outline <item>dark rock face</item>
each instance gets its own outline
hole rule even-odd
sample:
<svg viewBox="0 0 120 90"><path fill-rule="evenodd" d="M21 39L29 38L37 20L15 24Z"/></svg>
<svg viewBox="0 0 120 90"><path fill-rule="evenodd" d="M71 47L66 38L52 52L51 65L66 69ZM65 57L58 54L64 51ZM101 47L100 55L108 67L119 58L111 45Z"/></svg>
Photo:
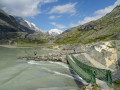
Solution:
<svg viewBox="0 0 120 90"><path fill-rule="evenodd" d="M18 29L7 26L0 25L0 33L4 33L11 32L20 32L20 30Z"/></svg>
<svg viewBox="0 0 120 90"><path fill-rule="evenodd" d="M120 57L118 60L118 65L120 68Z"/></svg>
<svg viewBox="0 0 120 90"><path fill-rule="evenodd" d="M97 23L91 22L90 23L83 25L81 25L78 29L79 31L84 30L84 31L95 30L100 30L104 28L104 26L97 25Z"/></svg>
<svg viewBox="0 0 120 90"><path fill-rule="evenodd" d="M23 32L9 32L5 33L0 33L0 39L6 39L8 40L13 39L25 39L25 37L27 33Z"/></svg>
<svg viewBox="0 0 120 90"><path fill-rule="evenodd" d="M120 33L118 33L114 35L113 38L117 38L120 39Z"/></svg>
<svg viewBox="0 0 120 90"><path fill-rule="evenodd" d="M27 33L23 32L5 32L3 33L4 32L0 33L0 44L13 44L13 43L15 40L24 39L26 38Z"/></svg>

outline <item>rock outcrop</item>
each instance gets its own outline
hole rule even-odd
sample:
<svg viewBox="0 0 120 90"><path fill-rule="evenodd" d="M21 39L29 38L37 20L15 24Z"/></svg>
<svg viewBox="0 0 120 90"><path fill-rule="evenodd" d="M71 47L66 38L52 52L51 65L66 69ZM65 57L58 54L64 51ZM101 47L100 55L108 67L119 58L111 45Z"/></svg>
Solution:
<svg viewBox="0 0 120 90"><path fill-rule="evenodd" d="M97 24L101 21L97 22L96 21L92 21L90 22L85 24L78 27L79 32L80 31L84 30L83 31L96 30L100 30L104 28L104 26L98 25Z"/></svg>
<svg viewBox="0 0 120 90"><path fill-rule="evenodd" d="M84 47L82 48L84 48L84 52L86 53L91 57L102 64L107 68L112 68L110 69L116 70L118 66L118 56L117 52L118 52L116 45L116 41L111 41L107 42L101 42L88 45Z"/></svg>
<svg viewBox="0 0 120 90"><path fill-rule="evenodd" d="M53 55L43 56L39 56L25 57L20 57L17 59L24 60L29 60L42 61L49 61L58 62L62 62L66 64L67 64L66 58L65 54L54 55L53 53Z"/></svg>
<svg viewBox="0 0 120 90"><path fill-rule="evenodd" d="M99 68L111 70L112 72L112 77L113 81L118 80L120 79L120 40L110 40L112 41L107 41L95 43L93 43L85 45L80 45L78 49L77 47L77 51L79 51L83 52L83 53L76 55L74 55L75 57L83 63L90 66Z"/></svg>

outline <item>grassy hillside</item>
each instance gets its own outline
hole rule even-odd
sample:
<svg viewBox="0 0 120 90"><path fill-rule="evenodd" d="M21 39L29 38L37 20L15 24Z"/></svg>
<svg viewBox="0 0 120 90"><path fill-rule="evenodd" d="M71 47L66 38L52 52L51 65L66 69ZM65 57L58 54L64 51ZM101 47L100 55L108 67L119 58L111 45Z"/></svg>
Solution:
<svg viewBox="0 0 120 90"><path fill-rule="evenodd" d="M101 18L95 21L92 21L83 25L78 26L68 30L64 32L64 33L57 37L56 41L55 42L55 43L60 44L66 44L71 43L69 44L76 43L81 43L85 44L95 42L103 40L102 41L108 40L119 39L120 39L120 5L115 8L114 9L112 12Z"/></svg>
<svg viewBox="0 0 120 90"><path fill-rule="evenodd" d="M39 39L41 40L30 40L32 41L25 40L27 41L23 40L17 40L12 44L17 45L37 45L41 44L48 43L48 40L44 39Z"/></svg>

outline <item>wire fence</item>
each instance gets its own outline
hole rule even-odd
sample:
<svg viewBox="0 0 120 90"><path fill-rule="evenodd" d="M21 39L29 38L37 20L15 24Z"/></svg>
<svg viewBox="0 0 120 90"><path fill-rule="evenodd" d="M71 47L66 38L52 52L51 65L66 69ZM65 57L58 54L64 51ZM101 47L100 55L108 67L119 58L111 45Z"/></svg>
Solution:
<svg viewBox="0 0 120 90"><path fill-rule="evenodd" d="M76 63L72 61L68 55L66 55L66 58L69 64L76 73L82 78L89 83L96 83L95 78L95 77L90 69L89 71L88 69L88 72L90 72L90 74L88 73L85 72L87 71L81 70L83 69L79 67Z"/></svg>
<svg viewBox="0 0 120 90"><path fill-rule="evenodd" d="M103 80L110 84L112 84L112 80L111 71L110 70L95 68L97 67L92 67L85 64L78 60L71 54L70 54L72 58L74 61L73 63L72 59L71 61L68 55L66 55L66 58L70 65L78 74L80 76L85 80L90 83L96 83L95 78L97 78L101 80Z"/></svg>

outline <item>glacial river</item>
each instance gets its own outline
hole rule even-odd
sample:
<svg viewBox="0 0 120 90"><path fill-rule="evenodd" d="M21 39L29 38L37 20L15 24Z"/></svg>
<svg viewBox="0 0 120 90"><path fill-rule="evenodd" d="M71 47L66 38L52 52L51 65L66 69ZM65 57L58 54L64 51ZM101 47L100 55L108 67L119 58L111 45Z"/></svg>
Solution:
<svg viewBox="0 0 120 90"><path fill-rule="evenodd" d="M32 61L18 60L17 58L21 56L33 56L34 48L10 48L0 47L0 90L75 90L83 85L81 82L82 81L83 83L83 80L75 74L71 73L72 70L65 64L58 62L50 62L36 61ZM51 53L57 53L57 52L50 50L42 48L37 48L37 51L39 55L47 55Z"/></svg>

